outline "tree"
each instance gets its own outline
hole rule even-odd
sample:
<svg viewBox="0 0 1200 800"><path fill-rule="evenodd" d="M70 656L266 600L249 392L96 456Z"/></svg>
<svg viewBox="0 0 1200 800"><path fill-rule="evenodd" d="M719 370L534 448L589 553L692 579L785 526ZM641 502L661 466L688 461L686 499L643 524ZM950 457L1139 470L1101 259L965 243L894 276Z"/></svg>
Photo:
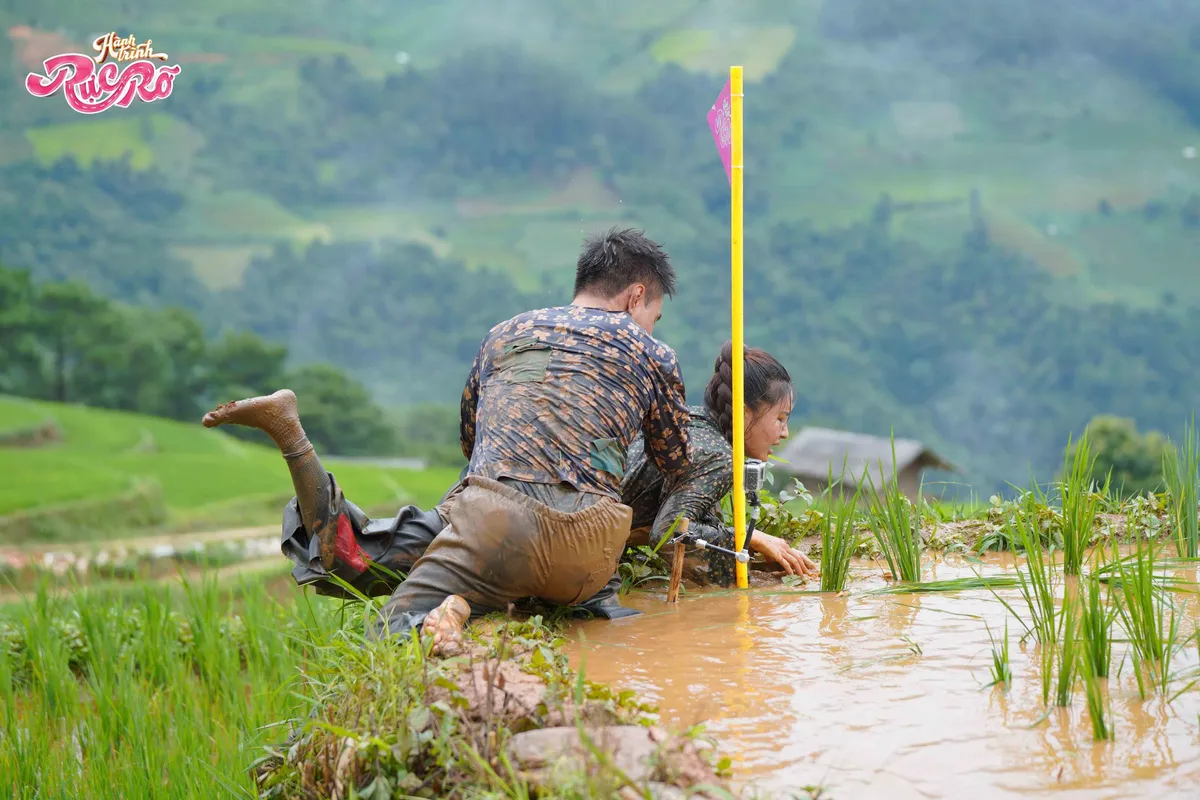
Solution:
<svg viewBox="0 0 1200 800"><path fill-rule="evenodd" d="M287 355L287 347L269 344L253 333L242 331L238 332L228 332L209 349L208 360L209 367L208 384L213 396L209 398L211 402L220 403L243 397L270 393L280 388Z"/></svg>
<svg viewBox="0 0 1200 800"><path fill-rule="evenodd" d="M422 404L406 408L393 414L397 438L397 453L423 459L430 465L439 466L462 467L465 462L461 449L459 438L460 409L456 406L428 404Z"/></svg>
<svg viewBox="0 0 1200 800"><path fill-rule="evenodd" d="M23 394L36 384L40 375L40 362L36 337L37 319L34 304L34 288L28 271L10 270L0 265L0 393Z"/></svg>
<svg viewBox="0 0 1200 800"><path fill-rule="evenodd" d="M1134 420L1107 415L1098 415L1091 420L1087 427L1092 453L1095 459L1092 477L1097 484L1103 484L1111 474L1111 487L1124 497L1159 491L1162 487L1162 458L1171 450L1171 445L1163 435L1155 431L1139 434ZM1074 455L1074 444L1070 456Z"/></svg>
<svg viewBox="0 0 1200 800"><path fill-rule="evenodd" d="M394 452L395 433L385 420L383 412L374 402L364 386L335 367L325 364L313 364L296 369L285 380L286 385L296 393L303 426L310 440L319 452L340 455L385 455Z"/></svg>
<svg viewBox="0 0 1200 800"><path fill-rule="evenodd" d="M46 378L45 396L58 402L67 402L72 399L70 386L73 372L89 347L104 340L103 329L112 323L110 303L95 294L82 282L73 282L45 284L38 290L35 301L36 311L35 328L43 345L48 352L49 374Z"/></svg>

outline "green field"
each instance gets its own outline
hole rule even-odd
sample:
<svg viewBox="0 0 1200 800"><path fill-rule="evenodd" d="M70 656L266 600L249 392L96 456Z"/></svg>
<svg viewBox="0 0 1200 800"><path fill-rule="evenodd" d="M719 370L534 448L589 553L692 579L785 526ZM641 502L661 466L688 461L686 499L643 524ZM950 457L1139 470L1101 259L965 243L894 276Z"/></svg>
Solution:
<svg viewBox="0 0 1200 800"><path fill-rule="evenodd" d="M276 451L239 441L218 430L205 429L197 421L194 425L127 413L0 397L0 431L26 426L31 422L53 420L62 432L61 442L38 448L0 448L0 473L7 477L0 489L0 516L72 502L101 500L127 491L139 481L151 480L160 483L167 508L174 514L194 521L210 510L221 511L231 503L285 499L293 493L286 466ZM327 459L326 466L334 471L347 496L365 508L413 501L426 506L435 503L458 475L451 469L410 470L377 468ZM255 518L242 524L258 524L264 520Z"/></svg>

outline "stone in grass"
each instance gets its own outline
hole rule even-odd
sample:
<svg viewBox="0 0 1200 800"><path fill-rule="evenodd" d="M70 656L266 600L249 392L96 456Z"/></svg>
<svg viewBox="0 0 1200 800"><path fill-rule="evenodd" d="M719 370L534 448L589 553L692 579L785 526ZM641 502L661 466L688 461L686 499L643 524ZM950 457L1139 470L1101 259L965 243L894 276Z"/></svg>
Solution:
<svg viewBox="0 0 1200 800"><path fill-rule="evenodd" d="M701 792L684 792L679 787L707 786L727 790L702 757L693 743L681 737L672 737L661 729L630 725L616 725L584 730L591 741L592 748L585 746L578 727L553 727L519 733L508 742L508 756L529 784L551 791L578 779L582 775L596 775L603 772L611 779L624 778L641 788L648 788L655 798L700 798L712 796ZM604 767L593 751L603 753L608 766ZM643 797L639 791L629 796Z"/></svg>

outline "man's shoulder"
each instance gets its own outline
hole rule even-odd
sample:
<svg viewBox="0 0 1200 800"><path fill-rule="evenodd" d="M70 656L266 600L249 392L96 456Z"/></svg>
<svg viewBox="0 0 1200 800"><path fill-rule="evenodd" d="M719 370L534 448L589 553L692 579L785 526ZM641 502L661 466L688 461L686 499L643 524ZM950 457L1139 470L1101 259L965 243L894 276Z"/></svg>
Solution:
<svg viewBox="0 0 1200 800"><path fill-rule="evenodd" d="M635 322L628 314L619 316L619 336L629 342L633 350L662 370L669 373L678 372L678 361L675 351L669 345L655 338Z"/></svg>

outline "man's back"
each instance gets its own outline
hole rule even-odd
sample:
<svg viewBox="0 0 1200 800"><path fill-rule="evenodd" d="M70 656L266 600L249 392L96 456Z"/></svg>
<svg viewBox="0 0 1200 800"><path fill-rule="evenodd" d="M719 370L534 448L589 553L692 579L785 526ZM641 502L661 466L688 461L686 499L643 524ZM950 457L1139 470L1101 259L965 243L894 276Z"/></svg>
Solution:
<svg viewBox="0 0 1200 800"><path fill-rule="evenodd" d="M640 430L646 434L647 451L665 473L675 473L687 465L687 411L682 380L673 350L642 330L628 314L578 306L565 306L526 312L494 327L482 345L463 394L461 439L464 453L470 460L469 473L497 479L503 477L536 483L569 483L581 491L617 498L628 446Z"/></svg>

